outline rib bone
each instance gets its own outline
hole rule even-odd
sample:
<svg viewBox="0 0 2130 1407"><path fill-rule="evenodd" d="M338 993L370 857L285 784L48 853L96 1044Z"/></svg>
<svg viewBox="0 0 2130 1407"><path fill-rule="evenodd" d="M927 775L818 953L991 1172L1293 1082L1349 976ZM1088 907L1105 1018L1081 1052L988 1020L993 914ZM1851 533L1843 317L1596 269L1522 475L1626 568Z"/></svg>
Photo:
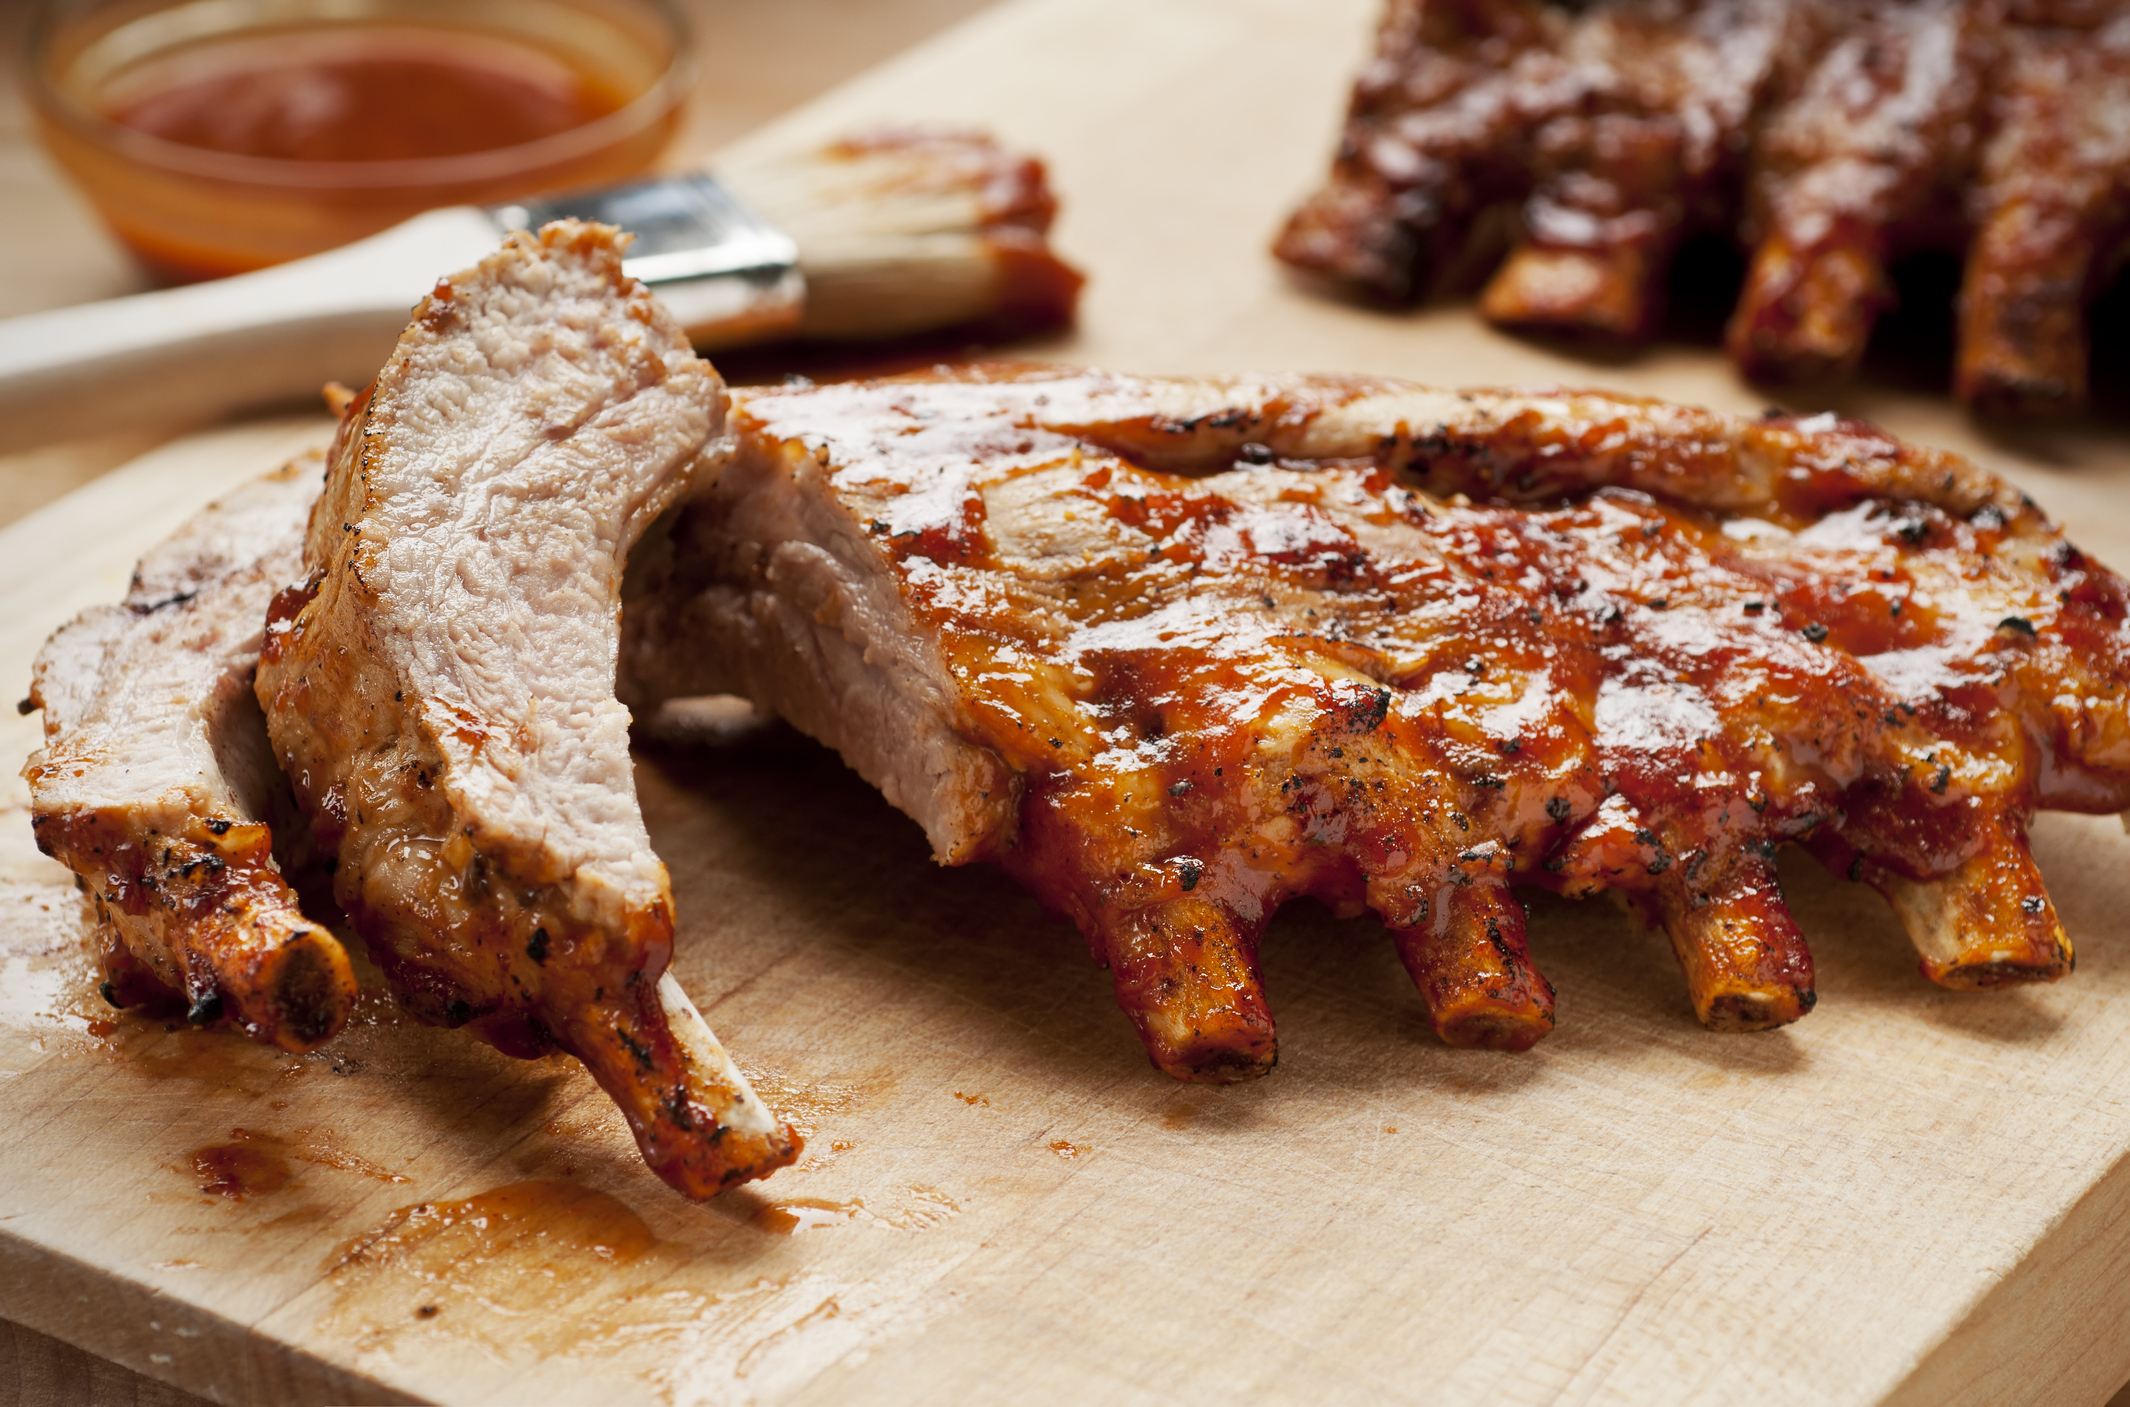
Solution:
<svg viewBox="0 0 2130 1407"><path fill-rule="evenodd" d="M1765 1030L1798 1020L1816 1005L1812 957L1785 904L1772 863L1757 854L1741 854L1722 871L1689 878L1683 866L1674 866L1653 888L1638 895L1669 938L1686 978L1697 1017L1711 1030L1733 1032Z"/></svg>
<svg viewBox="0 0 2130 1407"><path fill-rule="evenodd" d="M1919 952L1923 974L1946 988L1972 989L2057 980L2073 971L2076 957L2054 905L2049 899L2022 835L2008 831L1992 836L1987 848L1943 878L1919 883L1883 866L1866 864L1864 874L1887 898Z"/></svg>
<svg viewBox="0 0 2130 1407"><path fill-rule="evenodd" d="M1451 1046L1497 1050L1527 1050L1553 1030L1554 990L1530 962L1525 939L1525 917L1521 904L1501 885L1445 886L1434 907L1437 917L1425 927L1393 928L1399 953L1428 1009L1430 1024L1439 1038Z"/></svg>

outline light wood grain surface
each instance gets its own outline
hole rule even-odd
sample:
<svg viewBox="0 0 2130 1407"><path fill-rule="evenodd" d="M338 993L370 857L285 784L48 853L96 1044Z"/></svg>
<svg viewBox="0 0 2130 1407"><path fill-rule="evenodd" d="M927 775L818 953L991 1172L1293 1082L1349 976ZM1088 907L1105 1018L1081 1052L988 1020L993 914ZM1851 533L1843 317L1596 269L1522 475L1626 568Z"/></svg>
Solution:
<svg viewBox="0 0 2130 1407"><path fill-rule="evenodd" d="M1276 924L1265 959L1284 1057L1273 1077L1242 1089L1182 1088L1150 1072L1077 937L992 870L935 870L914 827L810 743L774 734L641 756L638 776L655 844L674 870L684 984L813 1142L808 1163L701 1209L677 1201L640 1169L616 1118L572 1062L518 1063L396 1019L381 1001L326 1056L298 1061L225 1037L105 1018L88 992L70 891L28 847L19 788L0 798L0 1109L18 1135L0 1146L0 1312L221 1401L392 1400L720 1403L1005 1399L1494 1402L2102 1402L2130 1372L2130 942L2130 842L2112 819L2044 818L2036 851L2082 956L2076 977L2049 989L1973 995L1931 989L1877 898L1794 862L1784 875L1820 963L1821 1006L1801 1025L1756 1037L1713 1037L1694 1024L1664 943L1602 908L1539 901L1532 946L1560 990L1560 1031L1526 1057L1435 1046L1381 930L1298 905ZM1049 154L1068 203L1059 240L1093 272L1082 330L1044 354L1141 370L1358 369L1454 382L1592 381L1745 411L1761 404L1706 346L1674 346L1599 369L1484 330L1458 308L1391 318L1318 302L1286 286L1262 255L1277 216L1319 171L1374 0L1013 0L745 140L793 143L884 117L978 121ZM266 421L169 445L0 533L0 677L19 678L40 635L73 608L117 596L133 555L185 509L323 431L322 424ZM1905 434L1963 448L2019 479L2103 558L2130 564L2130 447L2105 425L1992 441L1936 395L1875 385L1840 399ZM218 1144L271 1150L291 1171L284 1188L239 1202L201 1193L194 1152ZM26 748L30 723L7 718L0 748Z"/></svg>

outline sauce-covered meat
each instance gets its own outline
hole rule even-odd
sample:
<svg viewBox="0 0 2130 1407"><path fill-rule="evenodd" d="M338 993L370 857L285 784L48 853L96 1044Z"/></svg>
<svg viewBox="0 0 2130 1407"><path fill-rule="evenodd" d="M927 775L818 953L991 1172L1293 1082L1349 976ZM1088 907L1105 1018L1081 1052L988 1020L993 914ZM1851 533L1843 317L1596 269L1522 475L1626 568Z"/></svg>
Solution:
<svg viewBox="0 0 2130 1407"><path fill-rule="evenodd" d="M2080 555L2021 495L1968 464L1830 417L1753 421L1591 394L1452 393L1360 380L1137 381L1098 373L981 370L948 376L739 395L736 452L676 527L671 568L632 609L623 670L637 699L736 687L825 738L925 825L942 860L996 859L1082 927L1159 1066L1182 1078L1227 1079L1268 1069L1275 1049L1254 952L1272 911L1299 894L1382 916L1446 1041L1521 1049L1551 1029L1553 993L1526 953L1518 883L1580 896L1614 889L1673 939L1699 1016L1715 1029L1757 1029L1801 1017L1814 1003L1811 957L1784 904L1772 858L1793 841L1888 894L1936 981L1971 987L2061 976L2072 950L2025 848L2024 826L2037 806L2102 812L2130 806L2130 647L2124 581Z"/></svg>

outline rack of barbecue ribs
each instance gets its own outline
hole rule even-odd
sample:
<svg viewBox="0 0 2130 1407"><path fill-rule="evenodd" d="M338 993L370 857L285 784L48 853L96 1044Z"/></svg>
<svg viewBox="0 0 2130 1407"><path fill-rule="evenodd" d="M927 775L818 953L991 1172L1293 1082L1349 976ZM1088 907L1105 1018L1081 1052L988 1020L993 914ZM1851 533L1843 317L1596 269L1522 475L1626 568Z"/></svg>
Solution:
<svg viewBox="0 0 2130 1407"><path fill-rule="evenodd" d="M320 493L315 458L211 508L145 560L127 605L89 614L57 634L40 659L29 706L44 708L47 746L29 766L37 836L92 891L105 938L106 996L124 1006L180 991L199 1023L229 1017L252 1035L296 1051L316 1047L343 1025L355 992L347 956L327 931L304 920L270 853L275 836L331 868L335 896L405 1007L421 1020L471 1029L509 1054L573 1053L623 1110L650 1168L683 1193L701 1198L791 1163L799 1142L754 1093L670 974L673 898L634 801L626 711L613 697L618 595L629 549L721 441L723 386L648 292L623 275L616 231L563 221L436 285L375 384L345 408Z"/></svg>
<svg viewBox="0 0 2130 1407"><path fill-rule="evenodd" d="M96 912L106 998L116 1006L181 1005L197 1023L226 1018L257 1039L296 1052L316 1049L345 1025L357 992L348 956L329 930L308 920L274 853L276 837L292 861L301 858L302 828L272 754L252 687L267 604L298 568L301 535L320 480L316 454L243 488L197 515L140 562L124 604L90 610L57 632L39 655L25 709L42 709L45 745L23 769L31 787L34 833L40 847L75 871Z"/></svg>
<svg viewBox="0 0 2130 1407"><path fill-rule="evenodd" d="M1791 842L1885 894L1935 982L1967 988L2059 978L2073 955L2023 835L2037 806L2101 813L2130 807L2130 638L2125 581L2080 554L2023 495L1966 462L1830 416L1753 420L1598 394L1455 392L1360 379L1141 380L1093 372L998 367L866 383L734 392L732 446L672 523L670 551L624 612L623 694L638 704L719 691L742 693L829 745L923 827L941 863L996 860L1080 926L1158 1068L1185 1080L1225 1081L1265 1072L1276 1054L1255 948L1275 908L1304 893L1384 920L1444 1041L1520 1050L1552 1028L1554 995L1527 953L1518 884L1579 896L1611 890L1671 938L1697 1015L1717 1031L1772 1028L1812 1009L1814 969L1771 862Z"/></svg>
<svg viewBox="0 0 2130 1407"><path fill-rule="evenodd" d="M1685 237L1734 230L1752 252L1727 339L1732 358L1751 377L1778 382L1850 374L1891 295L1887 267L1896 256L1930 247L1967 255L1954 378L1961 397L1988 410L2017 413L2075 409L2088 398L2086 311L2130 250L2130 2L2111 0L1606 0L1580 7L1529 0L1389 0L1373 59L1357 80L1330 181L1293 215L1274 248L1288 265L1372 300L1402 304L1484 274L1508 232L1511 245L1481 292L1482 315L1506 327L1624 341L1648 338L1660 317L1666 264Z"/></svg>
<svg viewBox="0 0 2130 1407"><path fill-rule="evenodd" d="M634 800L628 711L705 693L740 692L834 748L922 826L942 863L999 862L1081 928L1158 1067L1182 1079L1228 1081L1268 1070L1276 1051L1255 948L1275 909L1300 894L1382 917L1445 1042L1521 1050L1551 1030L1554 994L1527 952L1519 884L1579 897L1610 891L1672 941L1695 1013L1714 1030L1764 1030L1812 1009L1813 965L1772 863L1790 842L1885 895L1932 981L1977 988L2062 977L2073 953L2024 838L2036 809L2130 809L2130 586L2071 546L2029 499L1967 462L1831 416L1748 419L1587 392L1451 392L1360 378L1162 380L1026 367L728 393L651 296L623 275L615 231L563 221L438 284L375 383L345 408L319 494L299 468L225 499L144 560L128 603L63 628L37 665L47 747L30 764L37 834L95 896L114 1001L172 998L292 1050L329 1040L353 996L345 952L301 912L272 851L328 862L336 899L407 1010L519 1054L574 1053L625 1113L651 1169L697 1198L790 1163L798 1141L760 1102L669 974L673 897Z"/></svg>

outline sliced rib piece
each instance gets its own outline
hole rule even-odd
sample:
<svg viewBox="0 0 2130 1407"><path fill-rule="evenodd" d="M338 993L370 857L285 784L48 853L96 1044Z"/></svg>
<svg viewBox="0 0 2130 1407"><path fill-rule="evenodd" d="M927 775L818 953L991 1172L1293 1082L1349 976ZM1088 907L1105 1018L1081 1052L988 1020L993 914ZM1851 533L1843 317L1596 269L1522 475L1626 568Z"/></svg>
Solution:
<svg viewBox="0 0 2130 1407"><path fill-rule="evenodd" d="M562 221L437 284L374 385L344 422L304 552L305 581L276 599L258 684L276 749L323 846L337 854L336 893L409 1011L427 1022L473 1026L503 1051L531 1056L557 1047L578 1057L623 1110L650 1167L682 1193L701 1198L791 1162L797 1140L766 1110L665 971L673 942L673 898L637 808L627 744L628 711L613 699L618 596L629 548L679 492L723 418L722 386L648 292L623 275L616 231Z"/></svg>
<svg viewBox="0 0 2130 1407"><path fill-rule="evenodd" d="M337 1034L351 1011L356 989L347 955L330 932L306 919L273 854L276 827L285 842L300 825L274 760L252 686L267 604L298 567L305 521L318 493L319 461L315 453L239 490L195 516L141 561L124 605L92 609L56 633L37 660L29 704L42 708L46 745L26 765L39 847L74 870L93 899L100 929L106 998L123 1007L181 999L196 1023L227 1017L253 1038L293 1051L311 1050Z"/></svg>
<svg viewBox="0 0 2130 1407"><path fill-rule="evenodd" d="M1229 1079L1268 1069L1275 1054L1256 944L1277 905L1301 893L1384 918L1444 1040L1521 1049L1551 1029L1553 993L1526 953L1514 883L1624 895L1672 938L1699 1016L1715 1029L1755 1030L1812 1009L1812 965L1770 864L1782 843L1824 839L1886 876L1935 977L1968 985L1973 965L1939 960L1975 923L1923 912L1907 893L1961 894L1972 912L2031 912L2032 874L1995 857L2037 806L2112 812L2130 800L2130 646L2123 580L2085 560L2018 492L1965 462L1832 417L1752 420L1587 393L1454 393L1359 379L1136 380L1102 373L993 368L933 377L735 394L735 451L695 491L625 613L622 678L633 700L741 692L830 744L924 827L942 863L996 859L1081 927L1159 1068L1186 1079ZM2053 975L2001 962L1999 976Z"/></svg>

